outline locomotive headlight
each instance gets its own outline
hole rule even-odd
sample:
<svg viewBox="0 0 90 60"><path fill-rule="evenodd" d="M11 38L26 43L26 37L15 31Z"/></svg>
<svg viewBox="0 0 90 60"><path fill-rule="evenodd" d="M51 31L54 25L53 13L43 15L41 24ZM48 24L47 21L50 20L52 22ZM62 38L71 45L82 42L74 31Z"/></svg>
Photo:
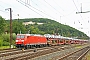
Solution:
<svg viewBox="0 0 90 60"><path fill-rule="evenodd" d="M24 42L24 40L20 40L23 42Z"/></svg>
<svg viewBox="0 0 90 60"><path fill-rule="evenodd" d="M18 40L15 41L18 42Z"/></svg>

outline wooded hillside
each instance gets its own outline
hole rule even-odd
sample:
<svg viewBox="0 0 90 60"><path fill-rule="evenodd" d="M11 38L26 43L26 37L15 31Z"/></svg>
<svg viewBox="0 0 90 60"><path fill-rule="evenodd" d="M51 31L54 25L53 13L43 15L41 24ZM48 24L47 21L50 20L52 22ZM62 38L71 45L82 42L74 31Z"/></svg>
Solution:
<svg viewBox="0 0 90 60"><path fill-rule="evenodd" d="M16 20L19 22L17 23L22 22L31 22L29 21L35 22L35 24L30 24L25 26L26 32L25 30L26 34L29 30L31 34L35 33L36 34L59 34L63 36L72 37L85 38L83 39L88 38L88 36L82 32L72 27L65 25L62 24L53 20L45 18L33 18L29 19L30 18L26 19L22 19ZM43 23L44 24L40 24L40 25L36 23ZM15 21L15 20L14 19L14 21Z"/></svg>

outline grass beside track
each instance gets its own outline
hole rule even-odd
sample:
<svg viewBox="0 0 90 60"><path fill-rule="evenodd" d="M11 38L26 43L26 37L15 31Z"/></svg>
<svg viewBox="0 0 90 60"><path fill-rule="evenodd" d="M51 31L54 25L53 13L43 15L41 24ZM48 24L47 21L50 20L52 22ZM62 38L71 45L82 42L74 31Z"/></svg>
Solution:
<svg viewBox="0 0 90 60"><path fill-rule="evenodd" d="M6 49L10 48L10 46L0 46L0 49Z"/></svg>
<svg viewBox="0 0 90 60"><path fill-rule="evenodd" d="M0 46L0 50L5 49L9 49L11 47L9 46ZM15 48L15 47L16 46L12 47Z"/></svg>
<svg viewBox="0 0 90 60"><path fill-rule="evenodd" d="M76 46L76 48L82 48L82 46Z"/></svg>
<svg viewBox="0 0 90 60"><path fill-rule="evenodd" d="M80 45L78 45L74 48L82 48L82 46Z"/></svg>

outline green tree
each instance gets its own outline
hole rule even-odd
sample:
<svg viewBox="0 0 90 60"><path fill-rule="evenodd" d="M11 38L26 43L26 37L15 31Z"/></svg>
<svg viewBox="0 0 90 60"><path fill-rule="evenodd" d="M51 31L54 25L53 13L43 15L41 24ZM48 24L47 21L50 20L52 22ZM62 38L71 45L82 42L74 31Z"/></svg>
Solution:
<svg viewBox="0 0 90 60"><path fill-rule="evenodd" d="M3 41L8 42L9 42L10 38L10 34L2 34L3 40Z"/></svg>
<svg viewBox="0 0 90 60"><path fill-rule="evenodd" d="M25 33L25 29L26 31L25 27L26 26L21 23L23 22L13 21L12 25L12 29L13 33L17 34L21 32L20 31L23 33Z"/></svg>
<svg viewBox="0 0 90 60"><path fill-rule="evenodd" d="M6 23L5 25L5 19L0 16L0 34L5 32L5 27Z"/></svg>
<svg viewBox="0 0 90 60"><path fill-rule="evenodd" d="M30 32L33 34L39 34L40 31L39 30L37 27L31 26L30 28Z"/></svg>

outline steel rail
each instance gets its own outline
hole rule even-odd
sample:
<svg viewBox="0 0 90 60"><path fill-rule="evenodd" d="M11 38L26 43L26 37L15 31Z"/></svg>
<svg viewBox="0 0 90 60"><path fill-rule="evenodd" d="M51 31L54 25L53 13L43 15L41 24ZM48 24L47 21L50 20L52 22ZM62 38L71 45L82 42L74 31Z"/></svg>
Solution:
<svg viewBox="0 0 90 60"><path fill-rule="evenodd" d="M71 55L84 49L85 48L87 48L86 47L82 48L78 50L66 55L56 60L64 60L62 59L66 58Z"/></svg>
<svg viewBox="0 0 90 60"><path fill-rule="evenodd" d="M78 59L77 57L77 60L81 60L88 52L90 49L90 48L82 54Z"/></svg>

